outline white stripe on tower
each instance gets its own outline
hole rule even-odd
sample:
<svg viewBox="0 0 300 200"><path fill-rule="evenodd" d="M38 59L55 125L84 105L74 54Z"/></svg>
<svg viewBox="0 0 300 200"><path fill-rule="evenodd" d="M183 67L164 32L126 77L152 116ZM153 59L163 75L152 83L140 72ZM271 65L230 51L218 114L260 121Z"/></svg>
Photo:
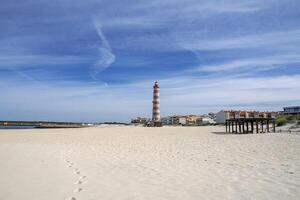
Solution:
<svg viewBox="0 0 300 200"><path fill-rule="evenodd" d="M152 121L159 122L160 120L160 108L159 91L159 86L157 81L155 81L153 88L153 110Z"/></svg>

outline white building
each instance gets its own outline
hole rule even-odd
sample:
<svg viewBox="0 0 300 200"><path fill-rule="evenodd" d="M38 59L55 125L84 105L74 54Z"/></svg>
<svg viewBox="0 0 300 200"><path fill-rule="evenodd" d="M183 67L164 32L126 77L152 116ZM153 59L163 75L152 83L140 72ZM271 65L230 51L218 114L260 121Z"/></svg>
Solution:
<svg viewBox="0 0 300 200"><path fill-rule="evenodd" d="M225 123L226 119L229 119L229 112L227 111L222 110L217 113L216 114L216 122L217 124L224 123Z"/></svg>
<svg viewBox="0 0 300 200"><path fill-rule="evenodd" d="M300 106L292 106L288 107L284 107L283 109L284 111L282 112L286 115L300 115Z"/></svg>
<svg viewBox="0 0 300 200"><path fill-rule="evenodd" d="M161 120L163 125L186 125L186 117L184 116L179 116L175 115L177 116L173 116L163 117Z"/></svg>
<svg viewBox="0 0 300 200"><path fill-rule="evenodd" d="M212 119L208 117L203 117L202 120L202 125L216 124L216 122Z"/></svg>
<svg viewBox="0 0 300 200"><path fill-rule="evenodd" d="M216 123L219 124L226 123L224 122L228 119L248 118L275 118L277 114L275 113L277 112L268 112L250 111L230 110L220 110L216 115Z"/></svg>

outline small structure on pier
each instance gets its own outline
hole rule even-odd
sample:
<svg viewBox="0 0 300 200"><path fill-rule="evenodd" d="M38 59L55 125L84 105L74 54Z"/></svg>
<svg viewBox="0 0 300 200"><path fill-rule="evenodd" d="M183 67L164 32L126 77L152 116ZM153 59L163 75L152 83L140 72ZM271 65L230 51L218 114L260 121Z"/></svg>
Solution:
<svg viewBox="0 0 300 200"><path fill-rule="evenodd" d="M273 118L236 118L231 119L227 119L225 122L226 130L226 132L235 133L241 133L239 134L246 133L260 133L271 132L275 132L275 119Z"/></svg>

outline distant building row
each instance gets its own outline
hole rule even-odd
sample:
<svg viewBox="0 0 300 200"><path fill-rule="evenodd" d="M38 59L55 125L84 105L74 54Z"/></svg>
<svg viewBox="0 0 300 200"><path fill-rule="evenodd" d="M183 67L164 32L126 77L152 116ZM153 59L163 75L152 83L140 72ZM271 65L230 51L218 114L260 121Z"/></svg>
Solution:
<svg viewBox="0 0 300 200"><path fill-rule="evenodd" d="M211 115L204 116L192 115L186 115L188 116L180 115L175 115L173 116L169 116L161 118L161 121L163 125L173 125L192 126L198 126L211 124L215 124L214 118L213 120L211 117ZM138 118L131 120L131 123L136 124L143 124L145 125L151 121L151 119L138 117Z"/></svg>
<svg viewBox="0 0 300 200"><path fill-rule="evenodd" d="M279 114L276 112L268 112L250 111L249 111L231 110L222 110L216 114L216 123L220 124L223 123L228 119L232 119L247 118L277 118L275 117Z"/></svg>
<svg viewBox="0 0 300 200"><path fill-rule="evenodd" d="M284 106L283 111L277 112L264 112L256 111L234 110L222 110L215 114L214 113L210 113L206 115L177 115L160 118L163 125L173 125L194 126L198 126L210 124L216 124L214 123L220 124L224 123L228 119L251 118L275 118L279 115L300 115L300 106L291 106L289 107L285 107ZM151 119L138 117L138 118L132 120L131 123L136 124L142 124L146 125L147 123L151 122Z"/></svg>
<svg viewBox="0 0 300 200"><path fill-rule="evenodd" d="M211 124L215 124L215 121L207 116L190 115L184 116L180 115L177 115L173 116L163 117L162 120L163 125L175 125L192 126L198 126Z"/></svg>

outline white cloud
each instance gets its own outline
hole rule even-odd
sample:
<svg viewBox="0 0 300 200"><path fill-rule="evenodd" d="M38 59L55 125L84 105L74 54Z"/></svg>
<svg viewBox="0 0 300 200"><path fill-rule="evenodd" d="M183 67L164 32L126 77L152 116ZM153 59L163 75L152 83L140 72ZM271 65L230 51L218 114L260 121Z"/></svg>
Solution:
<svg viewBox="0 0 300 200"><path fill-rule="evenodd" d="M54 65L60 65L77 64L86 62L90 61L91 58L79 56L65 55L54 55L32 54L24 54L22 55L1 55L0 58L0 69L13 69L31 67L36 67L40 68L41 66Z"/></svg>
<svg viewBox="0 0 300 200"><path fill-rule="evenodd" d="M72 82L66 82L39 84L30 81L6 79L0 79L0 91L6 91L0 100L0 118L4 119L10 116L20 119L22 116L36 120L40 119L53 120L84 121L96 121L117 120L128 121L132 118L138 116L151 116L152 85L152 81L146 80L129 84L102 86ZM243 106L247 110L247 105L251 105L251 108L279 110L289 102L300 102L300 75L293 76L261 77L237 78L233 77L204 79L189 77L175 77L159 80L161 91L161 111L162 115L193 113L204 113L210 111L216 111L234 106L237 108Z"/></svg>
<svg viewBox="0 0 300 200"><path fill-rule="evenodd" d="M105 18L104 21L102 18L101 23L102 25L108 28L115 28L113 27L120 28L128 27L137 28L152 28L161 25L161 19L147 17L143 17L137 16L139 17L131 16L124 16L120 17L116 17L108 19Z"/></svg>
<svg viewBox="0 0 300 200"><path fill-rule="evenodd" d="M300 63L300 55L273 55L275 56L263 57L257 57L249 59L239 59L228 62L223 63L221 64L207 65L201 66L197 68L192 69L191 71L195 71L214 72L225 71L238 69L255 68L258 70L261 69L269 69L281 67L289 64Z"/></svg>
<svg viewBox="0 0 300 200"><path fill-rule="evenodd" d="M91 68L91 74L92 78L96 79L97 74L103 71L109 67L113 62L115 62L116 57L112 52L111 46L103 33L102 28L100 24L95 22L94 24L98 34L99 38L101 41L101 46L98 48L99 52L99 56L98 60Z"/></svg>
<svg viewBox="0 0 300 200"><path fill-rule="evenodd" d="M175 36L177 40L178 44L186 49L193 50L224 50L228 49L251 48L265 47L266 48L272 48L275 46L282 49L286 48L286 44L292 45L300 42L300 29L295 29L297 30L293 30L278 32L271 32L262 34L254 35L248 35L240 37L231 38L213 39L209 39L203 40L197 36L197 32L192 32L182 33L177 36Z"/></svg>
<svg viewBox="0 0 300 200"><path fill-rule="evenodd" d="M212 111L216 112L221 109L229 109L233 107L237 108L252 109L264 109L281 110L283 106L290 102L300 102L300 95L298 91L300 91L300 76L295 76L259 77L239 78L232 77L220 78L203 79L185 77L179 78L169 79L161 81L162 111L163 114L181 113L200 113Z"/></svg>
<svg viewBox="0 0 300 200"><path fill-rule="evenodd" d="M91 68L91 76L97 79L97 74L103 72L115 62L116 56L113 50L117 48L128 50L120 57L127 58L128 53L134 58L136 50L146 49L147 53L140 52L147 59L161 59L148 52L159 51L178 51L187 50L192 52L246 49L253 49L253 59L243 59L239 54L229 56L232 60L225 63L221 54L218 60L223 64L202 66L196 70L212 72L252 67L280 65L299 62L299 54L300 30L295 28L296 20L285 13L284 17L291 21L291 25L276 18L268 19L260 24L255 22L258 18L255 14L265 9L272 13L273 1L264 1L258 0L243 2L236 0L221 1L217 0L196 0L188 1L176 0L130 1L126 4L107 1L96 2L90 1L74 5L63 0L57 7L48 7L41 19L37 19L31 4L22 4L29 17L23 15L17 18L27 18L18 21L11 20L8 25L4 23L3 27L8 27L11 31L6 32L0 42L0 69L20 68L26 65L39 67L45 62L52 65L84 63L93 60L84 54L94 56L95 34L97 32L100 45L97 60ZM14 77L6 78L1 75L0 84L0 89L5 94L0 97L0 118L5 119L9 116L13 119L37 119L78 121L121 120L127 121L133 116L151 116L152 80L134 81L141 76L133 72L125 81L132 80L132 84L110 85L96 85L83 81L79 83L57 80L48 82L54 77L49 69L42 70L41 76L46 73L45 77L37 77L42 81L38 82L26 73L15 71L23 79L19 80ZM198 113L223 109L228 106L245 104L262 106L266 105L273 109L280 110L283 103L300 101L299 75L290 76L258 77L241 78L237 74L231 77L215 78L198 78L185 76L173 76L169 73L186 74L180 70L172 72L163 69L161 77L172 77L160 79L162 111L163 115L182 113ZM57 51L66 55L74 53L82 56L59 56L41 53ZM278 57L270 56L259 50L275 50ZM288 31L273 32L278 29L277 23L285 25L279 28L291 27ZM227 21L233 30L229 31L225 25ZM92 24L89 20L91 15L96 16ZM248 26L239 26L244 22L249 22ZM274 16L267 13L262 17L270 17ZM115 33L111 37L107 38L111 32ZM263 27L271 23L272 27ZM9 5L13 10L16 5ZM62 9L57 14L57 8ZM232 37L239 34L244 36ZM86 44L86 49L81 49Z"/></svg>
<svg viewBox="0 0 300 200"><path fill-rule="evenodd" d="M260 1L242 2L233 0L221 1L212 0L208 1L194 0L185 1L177 0L163 0L165 1L157 0L159 1L151 0L153 1L134 2L134 4L127 4L126 9L122 9L119 13L114 13L113 17L110 15L106 16L100 13L96 16L101 19L101 24L105 26L110 28L114 27L119 28L123 26L133 27L138 28L151 28L166 25L171 21L177 18L186 18L195 19L200 18L205 16L218 15L224 13L245 13L259 11L265 7L264 3ZM114 6L118 9L119 9L119 6ZM133 14L127 14L131 12Z"/></svg>
<svg viewBox="0 0 300 200"><path fill-rule="evenodd" d="M213 0L208 1L204 0L188 0L184 1L178 0L154 0L146 2L142 2L142 4L137 4L132 8L137 9L150 9L153 11L160 10L164 10L173 11L177 10L181 15L185 13L186 14L193 12L198 15L202 14L197 12L213 13L218 14L223 13L234 12L232 13L241 12L252 12L260 10L264 8L266 3L258 0L254 0L246 2L246 1L242 2L238 0L229 0L225 1Z"/></svg>

